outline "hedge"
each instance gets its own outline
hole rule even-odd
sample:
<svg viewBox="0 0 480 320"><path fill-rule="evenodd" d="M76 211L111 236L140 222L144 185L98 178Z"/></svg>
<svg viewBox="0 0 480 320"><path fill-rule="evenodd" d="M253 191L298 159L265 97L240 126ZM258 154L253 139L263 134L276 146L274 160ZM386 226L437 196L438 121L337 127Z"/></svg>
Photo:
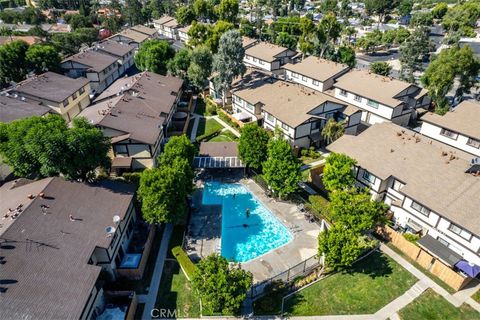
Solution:
<svg viewBox="0 0 480 320"><path fill-rule="evenodd" d="M315 214L317 214L321 217L330 220L329 201L323 197L319 195L310 195L308 199L309 199L309 206Z"/></svg>
<svg viewBox="0 0 480 320"><path fill-rule="evenodd" d="M239 130L240 128L240 126L236 123L231 120L229 116L222 112L219 112L218 114L219 118L228 124L235 129Z"/></svg>
<svg viewBox="0 0 480 320"><path fill-rule="evenodd" d="M182 246L177 246L173 248L170 250L180 265L188 280L191 280L196 270L196 266L194 264L190 259L186 253L181 247Z"/></svg>

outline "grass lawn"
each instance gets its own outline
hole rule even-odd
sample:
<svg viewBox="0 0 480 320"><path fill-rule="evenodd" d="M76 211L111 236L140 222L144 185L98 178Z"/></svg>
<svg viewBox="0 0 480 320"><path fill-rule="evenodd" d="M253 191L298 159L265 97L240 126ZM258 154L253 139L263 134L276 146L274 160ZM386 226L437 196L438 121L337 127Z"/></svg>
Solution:
<svg viewBox="0 0 480 320"><path fill-rule="evenodd" d="M480 313L473 309L470 305L464 304L458 308L455 307L441 296L430 289L429 289L404 308L399 312L400 318L404 320L415 320L419 319L428 320L442 320L446 319L451 320L467 320L480 319Z"/></svg>
<svg viewBox="0 0 480 320"><path fill-rule="evenodd" d="M234 135L231 131L223 131L222 133L217 136L212 138L213 139L208 140L208 142L227 142L238 141L238 137Z"/></svg>
<svg viewBox="0 0 480 320"><path fill-rule="evenodd" d="M199 120L196 137L207 133L211 133L219 129L222 129L223 127L221 124L214 119L207 119L203 118Z"/></svg>
<svg viewBox="0 0 480 320"><path fill-rule="evenodd" d="M194 294L190 283L176 261L168 260L165 263L157 299L155 306L159 309L163 309L176 310L176 316L180 318L190 317L194 317L196 318L200 316L200 300Z"/></svg>
<svg viewBox="0 0 480 320"><path fill-rule="evenodd" d="M309 164L320 160L324 158L322 156L316 157L301 156L300 159L303 164Z"/></svg>
<svg viewBox="0 0 480 320"><path fill-rule="evenodd" d="M295 294L285 301L285 311L288 315L297 316L330 315L365 314L370 314L374 313L409 289L417 280L416 278L389 257L378 252L374 253L354 265L352 269L337 273Z"/></svg>
<svg viewBox="0 0 480 320"><path fill-rule="evenodd" d="M473 300L474 300L479 303L480 303L480 290L479 290L472 296Z"/></svg>

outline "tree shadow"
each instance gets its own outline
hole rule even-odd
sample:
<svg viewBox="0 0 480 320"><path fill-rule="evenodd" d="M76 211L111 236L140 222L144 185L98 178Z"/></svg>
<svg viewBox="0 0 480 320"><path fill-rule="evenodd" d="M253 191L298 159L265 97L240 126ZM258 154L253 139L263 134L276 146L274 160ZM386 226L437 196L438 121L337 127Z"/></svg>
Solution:
<svg viewBox="0 0 480 320"><path fill-rule="evenodd" d="M178 263L174 261L165 261L165 263L162 275L158 296L160 299L156 303L155 307L158 309L168 310L168 314L173 315L177 310L177 299L178 293L171 290L172 286L173 280L174 275L178 275L181 270Z"/></svg>
<svg viewBox="0 0 480 320"><path fill-rule="evenodd" d="M362 273L367 275L374 279L378 277L384 277L388 276L392 274L393 270L387 257L379 252L375 251L368 256L364 258L356 263L350 268L341 272L348 274Z"/></svg>

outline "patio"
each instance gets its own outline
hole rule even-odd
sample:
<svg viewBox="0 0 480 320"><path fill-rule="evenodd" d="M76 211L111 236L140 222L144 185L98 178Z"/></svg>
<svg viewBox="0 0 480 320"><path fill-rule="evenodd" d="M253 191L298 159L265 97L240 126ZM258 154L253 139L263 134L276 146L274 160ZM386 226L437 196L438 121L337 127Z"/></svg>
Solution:
<svg viewBox="0 0 480 320"><path fill-rule="evenodd" d="M275 249L255 259L242 263L242 268L251 271L254 277L254 282L260 282L271 278L299 264L317 254L317 238L320 231L320 226L305 219L304 214L295 204L280 201L267 197L262 189L252 180L243 178L243 170L206 171L197 181L197 189L193 195L193 204L194 208L188 230L186 246L190 257L195 261L214 253L220 253L221 237L221 206L215 205L202 205L202 197L203 181L214 178L216 181L241 183L277 217L292 233L293 239L285 245Z"/></svg>

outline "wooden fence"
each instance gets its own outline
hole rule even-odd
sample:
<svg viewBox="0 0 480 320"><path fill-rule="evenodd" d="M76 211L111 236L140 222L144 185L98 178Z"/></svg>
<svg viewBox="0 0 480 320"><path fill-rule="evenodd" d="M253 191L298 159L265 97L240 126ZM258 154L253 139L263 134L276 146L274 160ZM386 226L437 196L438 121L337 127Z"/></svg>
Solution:
<svg viewBox="0 0 480 320"><path fill-rule="evenodd" d="M436 276L452 288L457 291L463 288L471 279L458 273L413 243L405 239L402 234L399 233L387 226L382 226L377 228L376 232L385 239L391 242L396 247L406 255L431 273Z"/></svg>

